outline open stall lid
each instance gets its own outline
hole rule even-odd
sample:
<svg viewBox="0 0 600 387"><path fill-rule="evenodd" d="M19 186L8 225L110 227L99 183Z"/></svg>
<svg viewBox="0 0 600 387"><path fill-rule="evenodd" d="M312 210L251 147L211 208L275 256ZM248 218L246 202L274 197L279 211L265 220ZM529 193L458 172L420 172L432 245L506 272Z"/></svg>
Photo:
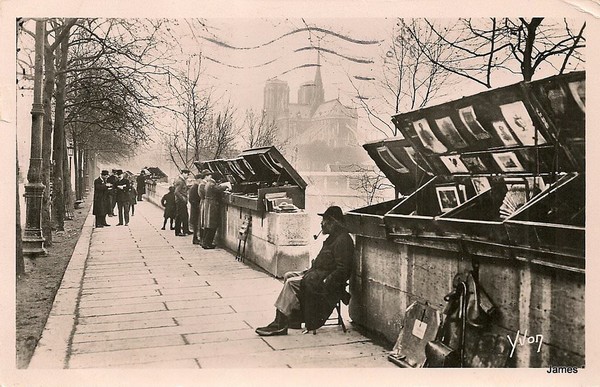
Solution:
<svg viewBox="0 0 600 387"><path fill-rule="evenodd" d="M167 177L167 175L161 170L157 167L147 167L143 169L145 169L149 171L151 176L151 178L158 179Z"/></svg>
<svg viewBox="0 0 600 387"><path fill-rule="evenodd" d="M274 183L281 185L289 184L297 186L304 190L308 184L305 181L274 146L263 147L250 149L244 151L239 155L247 164L246 166L254 172L248 181L252 181Z"/></svg>
<svg viewBox="0 0 600 387"><path fill-rule="evenodd" d="M472 175L517 174L532 175L582 171L584 156L583 144L585 101L585 72L575 72L532 82L523 82L491 90L445 103L393 116L392 121L417 152L423 155L435 174ZM575 122L569 122L572 116Z"/></svg>
<svg viewBox="0 0 600 387"><path fill-rule="evenodd" d="M407 195L413 192L434 174L431 168L423 157L415 150L410 142L404 138L396 137L363 144L363 147L374 161L377 166L401 194Z"/></svg>

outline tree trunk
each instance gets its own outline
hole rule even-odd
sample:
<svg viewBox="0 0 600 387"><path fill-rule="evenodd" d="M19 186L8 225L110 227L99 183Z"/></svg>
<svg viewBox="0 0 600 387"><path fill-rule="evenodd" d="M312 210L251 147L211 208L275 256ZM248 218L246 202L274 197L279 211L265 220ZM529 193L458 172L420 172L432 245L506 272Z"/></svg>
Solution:
<svg viewBox="0 0 600 387"><path fill-rule="evenodd" d="M524 81L531 81L534 73L535 69L532 64L533 48L536 38L536 32L543 19L544 18L533 18L530 22L525 24L526 29L527 33L525 44L525 48L523 54L523 59L521 65L521 69Z"/></svg>
<svg viewBox="0 0 600 387"><path fill-rule="evenodd" d="M43 198L42 211L42 232L46 239L46 245L52 246L51 202L51 195L50 191L54 191L54 188L50 189L50 177L52 168L51 164L52 136L52 125L51 102L54 90L55 75L54 56L54 52L46 42L45 47L45 81L43 93L44 116L42 146L42 182L46 187Z"/></svg>
<svg viewBox="0 0 600 387"><path fill-rule="evenodd" d="M56 78L55 113L53 148L54 171L53 178L53 206L52 204L54 222L56 229L60 231L64 231L64 225L65 209L63 193L64 193L64 154L66 150L64 146L64 130L65 98L66 76L64 72L66 68L69 43L68 34L60 45L60 55L58 59L58 65L59 73ZM69 28L67 27L67 34Z"/></svg>

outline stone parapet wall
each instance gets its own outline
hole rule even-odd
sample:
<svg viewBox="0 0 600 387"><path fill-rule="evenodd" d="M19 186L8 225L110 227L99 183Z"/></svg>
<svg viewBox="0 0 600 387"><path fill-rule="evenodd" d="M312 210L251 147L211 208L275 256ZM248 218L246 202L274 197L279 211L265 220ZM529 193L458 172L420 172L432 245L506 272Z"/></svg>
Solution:
<svg viewBox="0 0 600 387"><path fill-rule="evenodd" d="M517 367L581 366L585 364L585 278L584 274L536 264L530 261L479 256L475 257L479 263L479 275L480 283L500 311L491 332L514 339L517 331L528 336L543 335L543 343L539 352L536 345L517 345L513 358L509 360L510 364ZM357 236L354 272L350 282L351 300L349 312L352 321L382 335L391 343L395 342L400 332L405 310L414 301L426 302L442 312L446 304L443 297L452 290L452 280L456 273L472 268L472 260L451 246L447 248L420 246L361 236Z"/></svg>

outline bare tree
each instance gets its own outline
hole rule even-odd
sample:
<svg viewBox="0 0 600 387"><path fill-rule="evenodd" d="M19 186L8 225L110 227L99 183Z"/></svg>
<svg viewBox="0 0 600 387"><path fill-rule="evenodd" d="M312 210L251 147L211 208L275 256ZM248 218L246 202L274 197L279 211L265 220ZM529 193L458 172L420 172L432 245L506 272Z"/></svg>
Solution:
<svg viewBox="0 0 600 387"><path fill-rule="evenodd" d="M252 109L247 109L245 113L245 117L242 125L244 134L242 136L245 148L252 148L268 146L274 146L283 152L289 140L281 139L278 137L279 130L273 119L269 120L265 110L258 114Z"/></svg>
<svg viewBox="0 0 600 387"><path fill-rule="evenodd" d="M214 97L210 88L202 87L202 55L191 55L186 62L186 70L175 74L170 80L169 84L175 106L168 107L175 121L175 127L163 135L163 141L171 161L179 169L191 169L194 161L213 159L232 156L240 131L235 122L235 110L230 101L221 104L218 98Z"/></svg>
<svg viewBox="0 0 600 387"><path fill-rule="evenodd" d="M524 18L492 18L482 19L460 18L455 21L422 19L406 29L411 38L430 62L441 67L444 71L475 82L487 88L494 87L495 76L502 74L520 74L523 80L530 81L542 64L552 67L557 75L582 65L584 60L580 50L585 47L585 21L576 22L566 19L559 20L555 19L535 18L528 20ZM439 44L449 47L448 53L440 58L436 58L429 41L433 33Z"/></svg>
<svg viewBox="0 0 600 387"><path fill-rule="evenodd" d="M366 206L373 204L377 201L381 200L383 191L393 189L394 187L387 179L383 173L377 168L357 165L353 165L352 169L354 173L350 176L350 186L353 190L357 191L364 200Z"/></svg>
<svg viewBox="0 0 600 387"><path fill-rule="evenodd" d="M429 60L407 31L409 28L422 34L427 33L421 28L416 20L398 19L382 55L382 67L378 77L368 77L348 76L349 80L356 93L356 100L358 104L364 111L371 127L387 137L397 135L397 129L391 123L389 118L391 114L408 111L425 106L432 98L441 96L444 90L441 85L448 86L448 73L444 72L439 64ZM443 57L447 54L447 48L440 43L440 38L429 31L427 37L422 39L429 52L430 56L441 62Z"/></svg>

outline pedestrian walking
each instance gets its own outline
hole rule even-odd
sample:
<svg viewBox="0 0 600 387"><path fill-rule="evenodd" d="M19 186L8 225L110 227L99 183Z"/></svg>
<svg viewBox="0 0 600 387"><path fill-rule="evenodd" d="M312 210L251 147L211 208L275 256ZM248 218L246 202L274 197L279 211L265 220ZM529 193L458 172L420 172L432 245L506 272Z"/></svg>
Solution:
<svg viewBox="0 0 600 387"><path fill-rule="evenodd" d="M108 199L108 190L111 185L107 181L109 173L107 170L102 170L100 176L94 180L94 187L93 210L93 215L95 215L95 226L98 228L109 226L106 221L106 216L108 212L108 207L110 203Z"/></svg>
<svg viewBox="0 0 600 387"><path fill-rule="evenodd" d="M146 178L146 174L145 170L142 169L140 173L141 174L137 176L136 181L137 201L141 201L143 200L143 196L146 192L145 185Z"/></svg>
<svg viewBox="0 0 600 387"><path fill-rule="evenodd" d="M219 184L222 177L220 174L211 174L206 177L204 188L205 193L204 198L203 212L204 216L204 226L202 247L205 249L213 249L217 246L214 243L214 238L221 219L220 206L223 192L227 189L227 186ZM219 181L215 180L215 176Z"/></svg>
<svg viewBox="0 0 600 387"><path fill-rule="evenodd" d="M169 192L162 197L161 202L162 206L164 207L164 211L163 215L164 219L163 224L161 230L165 230L166 225L168 220L170 220L170 229L173 230L175 229L174 222L176 214L175 200L174 191L174 186L169 186Z"/></svg>
<svg viewBox="0 0 600 387"><path fill-rule="evenodd" d="M131 216L134 216L135 212L135 206L137 202L137 200L138 194L135 186L133 183L133 181L130 181L131 186L130 195L129 195L131 211Z"/></svg>
<svg viewBox="0 0 600 387"><path fill-rule="evenodd" d="M117 179L115 190L115 197L118 209L119 223L116 225L128 225L129 219L129 198L131 186L129 180L124 177L122 169L116 171L118 181Z"/></svg>
<svg viewBox="0 0 600 387"><path fill-rule="evenodd" d="M176 180L174 184L175 190L174 189L176 210L175 225L175 235L180 236L185 236L194 234L189 229L189 217L187 205L188 201L188 190L187 179L190 173L189 169L182 169L180 175Z"/></svg>

